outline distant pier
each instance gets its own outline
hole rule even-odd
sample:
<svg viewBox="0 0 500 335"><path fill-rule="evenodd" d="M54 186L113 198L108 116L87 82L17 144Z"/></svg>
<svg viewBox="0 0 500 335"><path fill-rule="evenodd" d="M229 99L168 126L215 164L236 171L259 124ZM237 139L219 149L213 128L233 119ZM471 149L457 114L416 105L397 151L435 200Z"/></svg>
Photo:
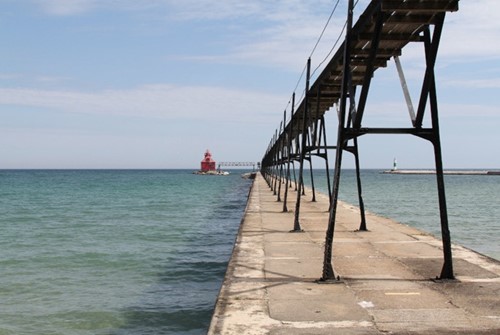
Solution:
<svg viewBox="0 0 500 335"><path fill-rule="evenodd" d="M359 224L359 209L344 203L338 204L338 220L333 247L334 268L339 278L331 283L318 283L322 270L325 231L328 214L329 200L326 195L318 194L315 202L302 200L301 219L303 232L292 234L294 212L283 212L282 202L278 202L261 175L256 175L233 252L217 302L208 335L319 334L412 334L500 334L500 262L458 245L452 244L456 280L436 280L442 266L442 244L440 240L420 230L368 213L369 231L357 231Z"/></svg>
<svg viewBox="0 0 500 335"><path fill-rule="evenodd" d="M443 173L445 175L500 175L500 170L444 170ZM436 174L436 170L425 170L413 169L415 170L408 169L398 170L400 169L394 170L386 170L381 173L388 174L394 174L415 175L419 175Z"/></svg>

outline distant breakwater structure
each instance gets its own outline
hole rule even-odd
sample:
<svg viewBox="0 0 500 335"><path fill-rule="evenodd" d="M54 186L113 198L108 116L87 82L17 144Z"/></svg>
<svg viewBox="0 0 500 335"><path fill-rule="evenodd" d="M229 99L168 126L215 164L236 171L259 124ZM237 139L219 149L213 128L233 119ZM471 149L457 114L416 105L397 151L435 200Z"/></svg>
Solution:
<svg viewBox="0 0 500 335"><path fill-rule="evenodd" d="M500 170L443 170L443 175L487 175L500 176ZM386 170L381 173L388 174L411 175L431 175L436 174L436 170L420 169L405 169L401 170L397 169L398 170Z"/></svg>
<svg viewBox="0 0 500 335"><path fill-rule="evenodd" d="M274 133L264 154L261 165L261 172L279 202L283 202L283 212L288 212L287 201L290 180L294 180L297 186L293 227L293 232L301 232L300 212L306 163L309 167L312 190L312 202L316 201L313 167L313 156L324 160L330 203L328 223L326 234L321 282L337 281L333 264L333 246L343 154L347 151L355 156L360 217L359 231L368 231L362 193L358 144L358 137L366 135L412 135L430 142L433 148L440 216L440 223L443 254L443 264L438 279L455 279L445 193L439 120L435 66L445 18L448 12L458 11L458 0L423 1L402 1L372 0L354 23L354 12L357 8L353 0L349 0L345 27L336 41L343 43L335 50L337 43L332 47L333 57L323 66L327 59L319 63L313 74L322 66L322 71L311 84L311 59L321 38L321 34L307 61L297 87L305 72L305 88L303 98L296 106L296 93L292 93L289 103L285 109L281 123ZM385 127L363 127L362 123L368 101L369 88L375 83L374 72L385 68L391 59L395 64L409 116L409 125L403 128ZM413 104L399 57L407 45L416 45L423 48L421 62L424 68L417 106ZM327 145L325 113L335 107L338 120L336 145ZM330 178L328 155L333 149L335 153L334 175ZM337 5L331 15L335 14Z"/></svg>

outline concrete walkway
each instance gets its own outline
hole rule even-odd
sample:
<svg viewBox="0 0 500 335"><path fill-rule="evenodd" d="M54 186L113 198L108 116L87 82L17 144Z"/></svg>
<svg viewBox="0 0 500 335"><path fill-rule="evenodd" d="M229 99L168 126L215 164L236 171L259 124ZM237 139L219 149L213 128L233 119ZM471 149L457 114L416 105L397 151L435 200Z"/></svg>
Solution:
<svg viewBox="0 0 500 335"><path fill-rule="evenodd" d="M312 203L310 194L303 196L300 221L305 233L289 233L293 226L293 212L282 213L282 203L277 201L262 177L258 175L251 191L246 211L216 306L209 332L213 335L226 334L271 334L275 335L316 334L500 334L500 262L491 259L457 245L453 245L454 266L457 281L432 281L440 272L442 264L441 241L425 233L387 219L367 214L368 232L355 232L359 225L359 213L357 208L340 203L334 241L334 271L342 280L337 284L319 284L314 281L321 277L325 234L328 217L328 197L317 194L317 202ZM289 193L289 210L294 209L295 191Z"/></svg>

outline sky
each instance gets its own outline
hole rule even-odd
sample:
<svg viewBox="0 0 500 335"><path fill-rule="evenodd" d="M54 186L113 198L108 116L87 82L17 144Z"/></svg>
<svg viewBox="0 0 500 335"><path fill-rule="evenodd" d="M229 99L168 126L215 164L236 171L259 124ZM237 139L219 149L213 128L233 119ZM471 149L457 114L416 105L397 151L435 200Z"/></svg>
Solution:
<svg viewBox="0 0 500 335"><path fill-rule="evenodd" d="M305 86L303 70L309 56L317 77L342 30L346 17L347 0L322 0L218 0L0 0L0 169L35 168L199 168L205 150L210 149L216 161L260 161L286 110L289 118L291 94L301 97ZM500 0L461 0L459 12L447 14L436 66L444 168L477 168L500 169L500 90ZM361 167L366 168L390 168L395 157L400 168L434 168L433 149L427 141L406 135L365 135L359 139ZM411 126L393 59L385 68L376 71L368 99L363 126ZM415 104L418 99L424 68L422 44L406 46L400 59ZM326 113L329 144L335 145L337 124L335 110ZM359 15L366 7L368 0L359 0L354 15ZM314 47L334 8L334 12L319 43ZM353 167L353 158L346 156L344 167Z"/></svg>

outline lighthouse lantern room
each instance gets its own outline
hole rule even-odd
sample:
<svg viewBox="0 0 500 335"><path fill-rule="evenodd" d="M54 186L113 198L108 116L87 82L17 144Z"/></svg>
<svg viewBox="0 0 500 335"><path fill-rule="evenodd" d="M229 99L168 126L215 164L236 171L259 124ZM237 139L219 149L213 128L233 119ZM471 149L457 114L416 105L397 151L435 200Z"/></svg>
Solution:
<svg viewBox="0 0 500 335"><path fill-rule="evenodd" d="M208 149L207 150L204 155L204 159L201 162L201 170L202 172L215 171L216 169L216 162L212 159L212 155Z"/></svg>

